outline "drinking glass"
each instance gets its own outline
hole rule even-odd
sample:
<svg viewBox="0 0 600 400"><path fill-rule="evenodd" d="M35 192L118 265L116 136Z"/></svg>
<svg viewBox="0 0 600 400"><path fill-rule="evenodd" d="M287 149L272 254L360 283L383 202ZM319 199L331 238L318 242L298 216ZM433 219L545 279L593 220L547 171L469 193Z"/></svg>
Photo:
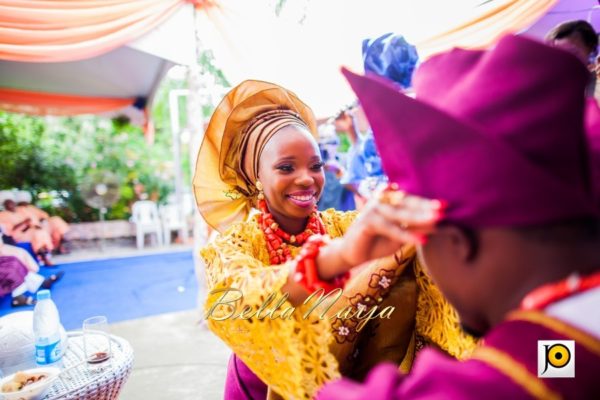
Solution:
<svg viewBox="0 0 600 400"><path fill-rule="evenodd" d="M108 324L106 316L95 316L84 320L83 325L84 356L90 370L96 370L101 369L106 365L106 361L110 360L112 355L111 346L111 342Z"/></svg>

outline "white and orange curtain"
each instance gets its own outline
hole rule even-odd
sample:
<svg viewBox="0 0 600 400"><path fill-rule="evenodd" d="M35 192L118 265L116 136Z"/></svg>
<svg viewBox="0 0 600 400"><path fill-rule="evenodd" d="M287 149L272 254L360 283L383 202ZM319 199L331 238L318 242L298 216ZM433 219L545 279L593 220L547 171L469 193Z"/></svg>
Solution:
<svg viewBox="0 0 600 400"><path fill-rule="evenodd" d="M59 62L80 60L100 55L136 39L159 25L185 3L190 2L205 9L216 3L239 5L239 2L199 0L0 0L0 59L29 62ZM431 4L429 15L423 14L424 7L415 11L411 1L379 3L383 8L360 1L346 1L340 4L340 23L355 22L354 28L360 31L362 26L368 25L364 15L383 16L389 11L401 21L402 15L411 14L418 18L409 26L398 26L391 30L410 36L420 37L419 45L422 51L431 52L453 46L476 47L489 45L502 34L519 31L529 26L552 7L558 0L481 0L477 2L469 1L424 1ZM438 25L435 30L428 27L428 33L421 32L418 27L427 27L427 18L437 14L452 14L450 9L468 10L455 6L461 4L477 4L468 12L463 12L464 18ZM335 29L334 20L328 19L330 28ZM364 17L359 21L352 21L353 16ZM351 20L344 20L347 13ZM380 19L375 18L373 23L378 23Z"/></svg>
<svg viewBox="0 0 600 400"><path fill-rule="evenodd" d="M388 32L404 35L408 41L416 45L422 60L436 53L456 46L479 48L488 46L504 34L520 32L541 18L558 0L368 0L287 0L278 18L271 1L219 0L219 7L202 10L198 27L204 44L213 49L215 57L231 84L235 85L245 79L253 78L276 82L291 89L313 108L318 117L326 118L354 100L354 95L338 70L342 64L358 72L362 71L361 43L363 39L377 37Z"/></svg>
<svg viewBox="0 0 600 400"><path fill-rule="evenodd" d="M183 5L190 2L199 7L205 5L206 1L194 0L0 0L0 60L37 63L68 62L86 59L107 53L142 36L161 24ZM0 88L0 108L7 111L34 114L72 115L91 113L100 113L123 108L134 103L135 98L103 98L50 93L4 88Z"/></svg>
<svg viewBox="0 0 600 400"><path fill-rule="evenodd" d="M190 2L200 4L204 2L185 0L8 0L0 0L0 59L5 60L29 62L60 62L82 60L102 54L128 43L140 37L159 25L184 4Z"/></svg>
<svg viewBox="0 0 600 400"><path fill-rule="evenodd" d="M186 2L193 2L201 11L199 29L205 46L212 49L220 66L232 84L251 78L274 81L290 88L313 107L318 116L324 117L333 114L342 106L353 101L353 94L339 73L340 64L362 71L361 40L390 32L402 34L418 47L422 59L455 46L479 48L488 46L504 34L522 31L550 10L557 0L425 0L418 1L360 0L288 0L284 5L281 18L275 18L273 2L239 0L0 0L0 60L32 62L60 62L80 60L102 54L138 38L160 24ZM27 93L8 93L0 88L0 101L4 107L11 97L26 98ZM60 100L64 105L72 101L74 106L98 100L63 96ZM121 99L105 99L103 107L120 106ZM52 100L51 94L45 93L43 98ZM31 93L31 101L39 93Z"/></svg>
<svg viewBox="0 0 600 400"><path fill-rule="evenodd" d="M416 43L422 58L454 47L473 48L484 48L496 42L501 36L511 33L517 33L529 27L545 14L556 4L559 0L493 0L483 1L474 11L474 15L468 19L453 26L448 29L420 41Z"/></svg>
<svg viewBox="0 0 600 400"><path fill-rule="evenodd" d="M23 113L35 115L65 115L96 114L121 109L131 105L135 102L135 98L111 98L87 96L80 96L52 93L36 92L7 88L0 88L0 110L18 113Z"/></svg>

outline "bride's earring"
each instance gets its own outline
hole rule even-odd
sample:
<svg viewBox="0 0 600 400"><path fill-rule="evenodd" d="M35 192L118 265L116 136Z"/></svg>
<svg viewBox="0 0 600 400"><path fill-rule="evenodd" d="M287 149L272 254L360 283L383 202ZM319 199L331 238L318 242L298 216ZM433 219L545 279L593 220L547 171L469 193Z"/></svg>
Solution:
<svg viewBox="0 0 600 400"><path fill-rule="evenodd" d="M255 185L258 191L259 191L258 195L258 199L260 200L264 200L265 198L263 190L263 186L261 182L258 180L257 180Z"/></svg>

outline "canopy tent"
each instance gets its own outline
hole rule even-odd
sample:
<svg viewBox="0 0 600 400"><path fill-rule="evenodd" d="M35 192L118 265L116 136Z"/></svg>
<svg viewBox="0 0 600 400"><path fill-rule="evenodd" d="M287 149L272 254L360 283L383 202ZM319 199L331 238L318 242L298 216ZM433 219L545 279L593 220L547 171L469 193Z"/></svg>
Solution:
<svg viewBox="0 0 600 400"><path fill-rule="evenodd" d="M195 61L195 41L193 7L192 2L184 0L93 0L79 1L57 0L0 0L0 109L42 115L69 115L113 112L126 113L139 124L147 120L143 112L150 103L158 86L166 72L175 64L189 64Z"/></svg>
<svg viewBox="0 0 600 400"><path fill-rule="evenodd" d="M190 2L202 10L198 27L205 46L211 48L231 84L251 78L277 82L295 91L312 106L320 118L329 116L354 99L351 91L339 73L341 64L360 71L362 67L360 50L362 39L390 32L401 33L418 46L421 59L454 46L473 48L487 46L504 33L519 32L541 37L558 22L581 17L598 24L597 0L425 0L418 2L339 0L320 1L302 0L282 2L281 14L277 17L273 1L250 2L245 0L194 1L180 0L0 0L0 109L41 114L67 115L118 110L139 110L149 103L164 73L174 64L189 64L194 58L193 16Z"/></svg>
<svg viewBox="0 0 600 400"><path fill-rule="evenodd" d="M196 63L196 37L193 7L209 6L209 1L194 0L0 0L0 109L13 112L21 112L38 115L124 114L130 117L133 123L144 125L147 140L152 142L153 132L147 110L162 79L168 70L176 64L189 65ZM179 130L173 132L173 147L176 170L176 196L178 204L182 204L183 183L179 151Z"/></svg>
<svg viewBox="0 0 600 400"><path fill-rule="evenodd" d="M279 17L269 2L250 2L243 0L219 0L219 8L211 8L200 14L201 21L198 26L202 39L213 51L230 83L235 85L245 79L261 79L279 83L294 91L313 108L318 117L327 117L336 113L340 108L354 100L354 95L339 72L340 65L362 72L361 45L363 39L376 37L388 32L403 34L409 41L417 45L421 59L456 46L471 48L481 48L491 44L504 34L524 32L542 38L548 28L564 20L583 17L587 19L589 13L598 3L594 0L428 0L406 2L343 0L316 1L302 0L284 2Z"/></svg>

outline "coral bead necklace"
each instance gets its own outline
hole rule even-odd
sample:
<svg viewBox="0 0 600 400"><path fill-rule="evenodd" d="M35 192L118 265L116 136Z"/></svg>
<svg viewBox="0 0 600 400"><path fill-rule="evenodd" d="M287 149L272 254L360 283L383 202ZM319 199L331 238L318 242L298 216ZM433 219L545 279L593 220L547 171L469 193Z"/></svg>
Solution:
<svg viewBox="0 0 600 400"><path fill-rule="evenodd" d="M292 259L291 253L288 244L302 246L309 237L315 234L325 234L325 228L319 216L316 207L309 217L307 225L304 231L296 235L292 235L282 230L280 226L274 220L264 199L258 200L258 207L261 212L258 219L260 226L265 235L271 265L278 265Z"/></svg>
<svg viewBox="0 0 600 400"><path fill-rule="evenodd" d="M577 274L573 274L567 278L558 282L547 284L536 289L531 292L522 300L520 308L523 310L542 310L551 304L576 294L600 287L600 271L587 276L582 277Z"/></svg>

